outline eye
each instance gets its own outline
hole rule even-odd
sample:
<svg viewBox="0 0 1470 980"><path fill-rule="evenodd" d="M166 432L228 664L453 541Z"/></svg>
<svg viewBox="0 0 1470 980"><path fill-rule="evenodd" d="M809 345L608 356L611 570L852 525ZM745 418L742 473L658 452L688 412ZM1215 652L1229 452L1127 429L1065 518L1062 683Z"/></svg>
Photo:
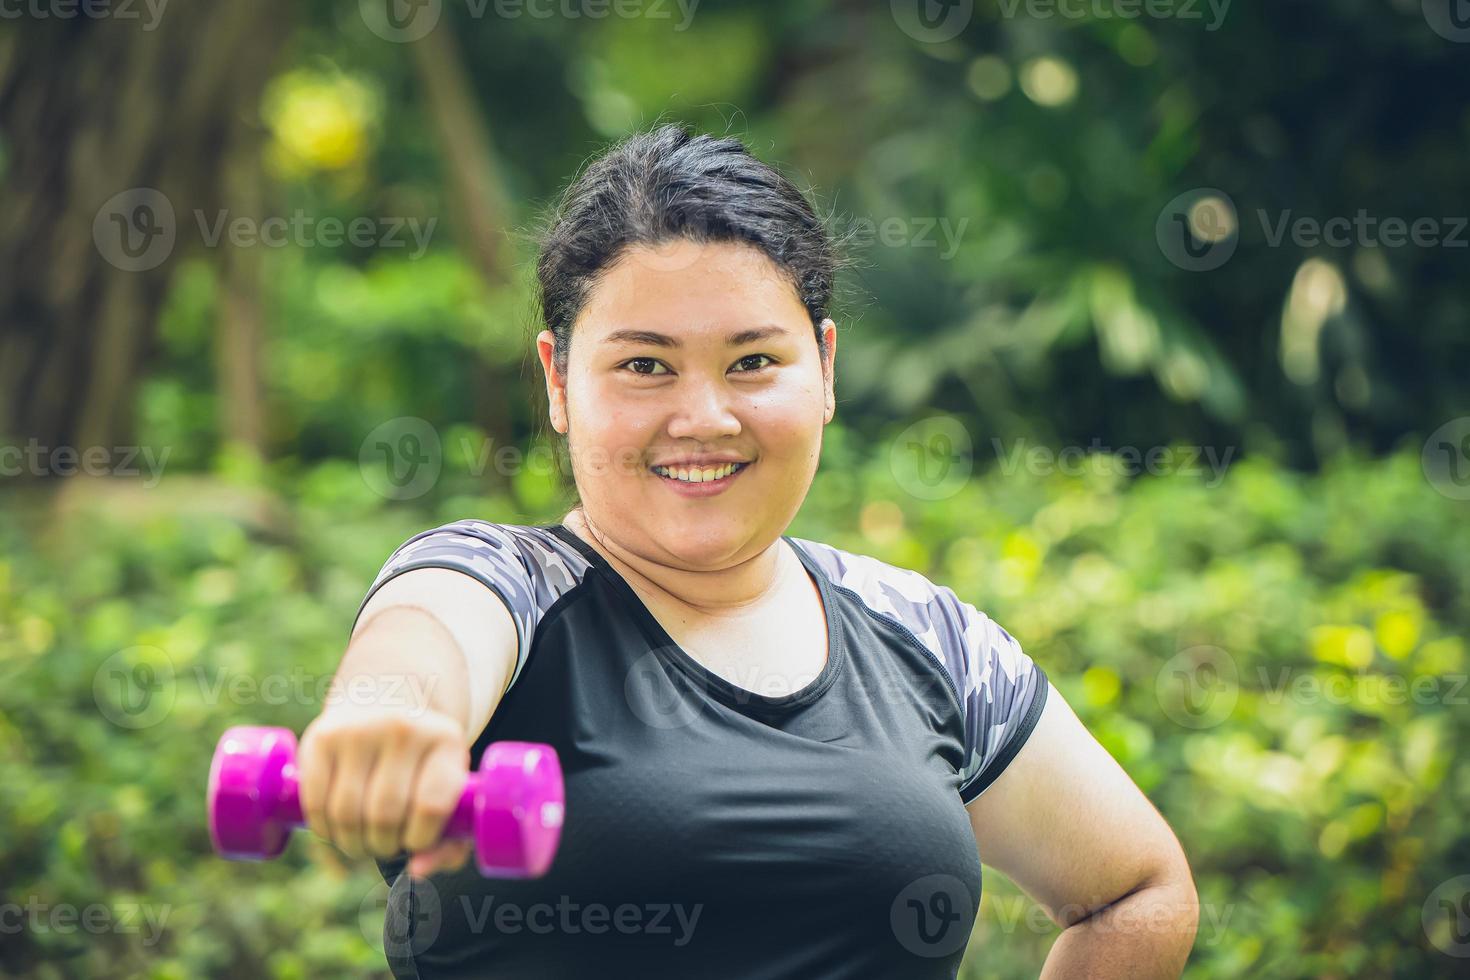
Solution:
<svg viewBox="0 0 1470 980"><path fill-rule="evenodd" d="M642 364L662 366L660 362L653 358L647 357L637 357L621 363L620 367L628 367L629 365ZM648 376L655 376L651 370L646 371L634 369L632 373Z"/></svg>
<svg viewBox="0 0 1470 980"><path fill-rule="evenodd" d="M760 353L743 356L736 364L742 364L760 358L764 358L772 363L776 363L770 355ZM739 373L751 373L766 366L767 365L761 365L748 371L743 371Z"/></svg>

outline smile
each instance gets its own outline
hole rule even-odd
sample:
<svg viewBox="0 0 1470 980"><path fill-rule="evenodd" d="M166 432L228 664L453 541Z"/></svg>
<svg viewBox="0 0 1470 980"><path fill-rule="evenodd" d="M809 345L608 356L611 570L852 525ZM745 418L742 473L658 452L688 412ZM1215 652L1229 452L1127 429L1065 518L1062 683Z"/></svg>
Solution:
<svg viewBox="0 0 1470 980"><path fill-rule="evenodd" d="M733 463L714 467L682 468L651 467L652 471L676 489L699 490L703 492L715 492L727 486L751 464L747 463Z"/></svg>

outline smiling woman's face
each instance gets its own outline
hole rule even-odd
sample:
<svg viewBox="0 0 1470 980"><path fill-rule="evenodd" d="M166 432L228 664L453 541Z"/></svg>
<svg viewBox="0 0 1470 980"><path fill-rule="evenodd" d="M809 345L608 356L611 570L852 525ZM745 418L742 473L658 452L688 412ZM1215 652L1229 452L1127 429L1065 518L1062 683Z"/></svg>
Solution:
<svg viewBox="0 0 1470 980"><path fill-rule="evenodd" d="M834 414L833 373L837 332L830 318L821 324L828 350L824 365L808 312L780 270L756 247L731 243L697 243L680 238L654 248L631 247L599 278L573 328L566 378L558 376L552 364L553 337L549 329L538 335L538 348L546 375L552 424L567 434L583 509L592 524L624 548L649 559L693 569L718 569L754 556L774 543L800 508L818 465L823 427ZM684 483L655 472L655 465L710 458L746 461L742 469L713 483Z"/></svg>

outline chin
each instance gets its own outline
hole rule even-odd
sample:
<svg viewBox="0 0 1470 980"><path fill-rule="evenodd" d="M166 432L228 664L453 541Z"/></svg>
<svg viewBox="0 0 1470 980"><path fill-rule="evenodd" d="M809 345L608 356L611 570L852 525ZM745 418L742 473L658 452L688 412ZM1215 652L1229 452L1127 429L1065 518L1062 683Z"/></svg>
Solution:
<svg viewBox="0 0 1470 980"><path fill-rule="evenodd" d="M699 568L716 567L726 562L748 541L748 533L744 527L730 526L711 527L707 519L686 530L678 526L664 525L651 535L661 545L664 550L688 566Z"/></svg>

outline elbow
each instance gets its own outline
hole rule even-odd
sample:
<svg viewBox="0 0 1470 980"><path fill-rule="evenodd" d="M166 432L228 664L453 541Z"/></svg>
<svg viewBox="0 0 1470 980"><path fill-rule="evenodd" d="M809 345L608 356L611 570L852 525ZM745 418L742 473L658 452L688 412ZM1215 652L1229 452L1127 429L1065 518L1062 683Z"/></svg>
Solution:
<svg viewBox="0 0 1470 980"><path fill-rule="evenodd" d="M1187 861L1181 853L1163 869L1155 887L1159 889L1162 907L1159 911L1159 920L1170 934L1178 937L1179 946L1186 954L1193 947L1200 921L1200 906L1197 888Z"/></svg>
<svg viewBox="0 0 1470 980"><path fill-rule="evenodd" d="M1161 929L1172 936L1177 936L1182 947L1186 950L1191 949L1199 926L1201 911L1197 887L1186 855L1177 837L1170 833L1166 842L1161 842L1155 850L1143 888L1149 889L1155 920Z"/></svg>
<svg viewBox="0 0 1470 980"><path fill-rule="evenodd" d="M1154 936L1154 945L1176 949L1185 957L1193 947L1200 920L1200 906L1197 889L1190 868L1181 852L1160 861L1150 872L1140 876L1136 884L1113 900L1088 907L1074 906L1048 911L1055 923L1062 929L1083 926L1140 931Z"/></svg>
<svg viewBox="0 0 1470 980"><path fill-rule="evenodd" d="M1186 888L1186 903L1185 930L1188 938L1187 947L1192 948L1198 931L1200 920L1200 904L1196 886L1187 864L1184 869L1184 880Z"/></svg>

